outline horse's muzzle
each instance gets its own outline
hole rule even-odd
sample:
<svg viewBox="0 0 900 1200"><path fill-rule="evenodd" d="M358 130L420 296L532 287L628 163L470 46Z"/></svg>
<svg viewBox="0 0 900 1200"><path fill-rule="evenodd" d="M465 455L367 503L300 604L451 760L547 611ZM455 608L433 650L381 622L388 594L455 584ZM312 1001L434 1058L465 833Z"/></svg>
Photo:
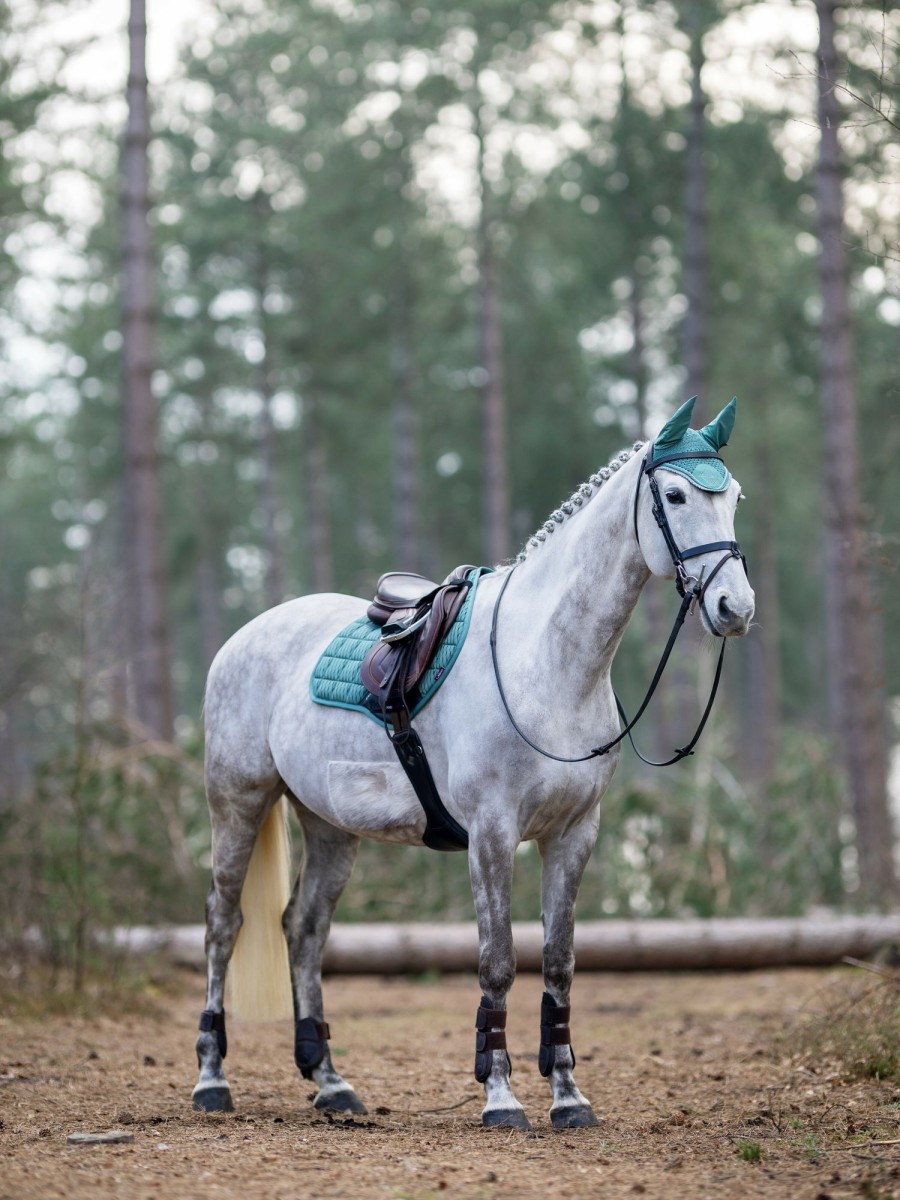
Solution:
<svg viewBox="0 0 900 1200"><path fill-rule="evenodd" d="M705 597L704 612L712 631L719 636L730 637L743 636L748 632L755 610L755 596L749 588L745 593L737 594L724 587L713 589L712 594Z"/></svg>

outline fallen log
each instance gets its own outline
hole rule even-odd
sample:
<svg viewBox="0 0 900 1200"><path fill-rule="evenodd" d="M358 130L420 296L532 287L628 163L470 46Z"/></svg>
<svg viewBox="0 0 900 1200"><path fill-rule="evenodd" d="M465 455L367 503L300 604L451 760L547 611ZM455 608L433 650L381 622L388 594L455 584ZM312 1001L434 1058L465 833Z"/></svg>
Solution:
<svg viewBox="0 0 900 1200"><path fill-rule="evenodd" d="M867 958L889 943L900 943L900 913L885 916L873 915L828 917L607 920L576 922L575 946L578 969L600 971L706 969L736 969L833 964L848 956ZM334 924L326 949L324 967L326 974L403 974L427 971L462 972L477 970L478 941L475 923L408 923ZM171 927L137 927L115 930L111 940L116 947L136 953L159 952L178 965L203 966L203 925ZM540 922L518 922L512 925L520 972L541 970L542 930Z"/></svg>

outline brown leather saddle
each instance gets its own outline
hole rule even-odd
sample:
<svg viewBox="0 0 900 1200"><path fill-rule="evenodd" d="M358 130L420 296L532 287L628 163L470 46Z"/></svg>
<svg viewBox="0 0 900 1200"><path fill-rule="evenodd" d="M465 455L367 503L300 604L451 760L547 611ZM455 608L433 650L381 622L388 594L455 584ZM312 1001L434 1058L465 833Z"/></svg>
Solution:
<svg viewBox="0 0 900 1200"><path fill-rule="evenodd" d="M416 573L391 572L380 576L374 599L366 612L370 620L382 628L382 635L362 661L359 677L367 690L375 696L385 711L391 700L400 701L413 693L443 639L454 623L466 599L470 585L468 576L475 568L469 565L458 566L440 585Z"/></svg>
<svg viewBox="0 0 900 1200"><path fill-rule="evenodd" d="M426 824L422 842L431 849L448 851L468 849L468 833L445 808L433 779L422 742L410 722L410 709L414 704L419 683L444 638L458 616L472 585L468 575L477 569L467 564L456 568L440 585L417 574L393 572L380 576L374 599L366 612L371 621L382 628L382 635L360 664L360 678L384 718L386 732L425 812Z"/></svg>

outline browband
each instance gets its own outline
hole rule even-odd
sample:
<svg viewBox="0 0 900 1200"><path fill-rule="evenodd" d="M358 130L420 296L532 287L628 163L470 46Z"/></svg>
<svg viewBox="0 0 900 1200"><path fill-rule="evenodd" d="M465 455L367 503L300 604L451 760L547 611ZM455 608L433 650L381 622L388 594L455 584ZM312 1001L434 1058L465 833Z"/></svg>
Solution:
<svg viewBox="0 0 900 1200"><path fill-rule="evenodd" d="M684 451L673 451L658 457L654 456L648 465L647 455L644 460L643 471L648 472L668 462L686 459L715 459L725 462L715 450L690 452Z"/></svg>

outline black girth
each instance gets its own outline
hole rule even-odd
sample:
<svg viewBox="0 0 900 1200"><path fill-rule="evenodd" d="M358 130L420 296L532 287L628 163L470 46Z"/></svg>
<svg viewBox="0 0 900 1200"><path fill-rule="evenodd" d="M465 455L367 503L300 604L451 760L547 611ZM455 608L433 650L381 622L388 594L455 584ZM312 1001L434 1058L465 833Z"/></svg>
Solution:
<svg viewBox="0 0 900 1200"><path fill-rule="evenodd" d="M709 718L720 682L726 641L721 634L722 642L711 692L699 724L692 738L670 758L662 762L651 761L643 756L635 745L632 730L643 715L659 683L689 609L695 604L703 605L708 587L726 562L733 558L740 558L746 572L746 560L737 541L718 541L681 550L674 538L654 474L656 469L668 462L692 458L719 459L715 451L673 452L652 460L652 448L642 462L634 498L634 530L638 543L637 516L641 480L647 476L653 502L653 515L662 534L676 570L676 586L682 601L667 643L645 696L633 719L629 720L618 696L614 691L617 708L624 727L614 739L577 757L564 757L542 749L525 734L511 713L501 681L496 646L496 637L500 606L503 595L515 568L508 573L495 602L490 639L493 668L503 706L514 729L529 746L544 757L561 762L576 763L605 755L627 736L636 754L648 765L660 767L671 765L692 754ZM725 552L707 578L692 576L685 565L687 560L718 550Z"/></svg>
<svg viewBox="0 0 900 1200"><path fill-rule="evenodd" d="M469 841L467 832L445 807L433 778L421 739L410 723L408 708L404 707L385 712L385 717L391 721L391 726L385 725L388 736L400 762L418 798L426 817L426 826L422 841L429 849L445 851L467 850Z"/></svg>

